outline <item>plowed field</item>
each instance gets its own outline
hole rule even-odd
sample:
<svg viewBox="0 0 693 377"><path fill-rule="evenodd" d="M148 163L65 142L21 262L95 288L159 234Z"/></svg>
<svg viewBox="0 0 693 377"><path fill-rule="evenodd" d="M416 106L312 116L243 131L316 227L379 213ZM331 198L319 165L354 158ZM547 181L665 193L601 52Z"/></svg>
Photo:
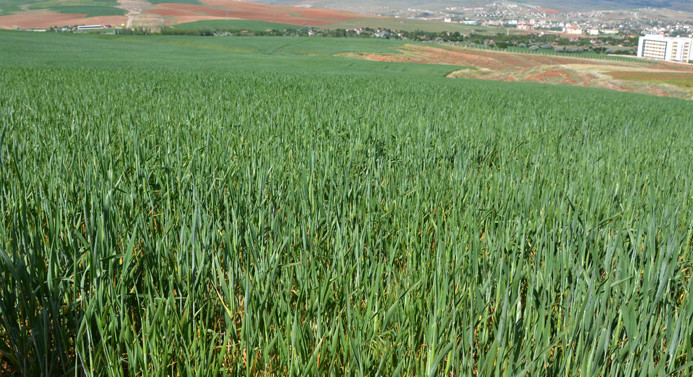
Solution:
<svg viewBox="0 0 693 377"><path fill-rule="evenodd" d="M167 3L152 5L146 2L138 1L120 1L121 7L129 12L128 16L113 16L87 17L83 14L65 14L50 12L37 12L31 11L26 13L0 16L0 29L27 28L45 28L53 26L96 24L105 24L118 25L125 24L129 27L136 26L151 26L149 21L156 20L158 24L174 24L204 20L237 19L282 23L300 26L321 26L341 22L351 19L369 17L357 13L334 10L271 5L239 1L215 0L203 0L201 4Z"/></svg>
<svg viewBox="0 0 693 377"><path fill-rule="evenodd" d="M109 16L87 17L83 14L68 14L48 12L39 12L35 13L29 13L0 16L0 29L27 28L47 28L53 26L78 25L97 24L106 25L104 24L119 25L125 23L128 17L123 16Z"/></svg>
<svg viewBox="0 0 693 377"><path fill-rule="evenodd" d="M178 23L204 20L225 19L242 19L291 24L301 26L307 25L312 26L320 26L364 16L360 14L334 10L280 6L275 6L263 4L246 2L217 0L207 0L203 5L171 3L159 4L149 9L145 13L164 17L173 23Z"/></svg>

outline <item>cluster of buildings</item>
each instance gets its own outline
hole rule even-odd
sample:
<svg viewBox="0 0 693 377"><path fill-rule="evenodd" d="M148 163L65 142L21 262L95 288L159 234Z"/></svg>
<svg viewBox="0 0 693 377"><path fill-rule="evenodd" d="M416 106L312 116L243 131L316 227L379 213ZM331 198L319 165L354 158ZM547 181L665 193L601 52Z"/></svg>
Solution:
<svg viewBox="0 0 693 377"><path fill-rule="evenodd" d="M591 36L606 35L614 35L619 33L619 31L615 29L607 29L595 27L595 26L584 29L577 25L565 24L562 28L562 32L566 34L577 35L581 35L586 34Z"/></svg>
<svg viewBox="0 0 693 377"><path fill-rule="evenodd" d="M615 34L626 35L661 34L676 36L693 36L693 19L684 12L672 13L663 18L657 8L643 8L635 10L606 10L561 12L532 4L501 1L492 1L483 5L469 6L448 6L444 8L422 9L410 8L405 11L396 11L394 15L403 18L437 20L445 22L495 27L516 28L523 31L546 31L578 36L606 36Z"/></svg>
<svg viewBox="0 0 693 377"><path fill-rule="evenodd" d="M22 30L28 31L39 32L45 32L49 31L58 32L73 32L101 30L110 29L112 28L112 25L107 24L105 25L98 25L94 25L64 26L59 28L53 27L49 29L39 28L27 28ZM121 26L122 27L126 26L123 23Z"/></svg>
<svg viewBox="0 0 693 377"><path fill-rule="evenodd" d="M637 54L638 57L650 59L684 63L693 62L693 38L687 37L669 37L661 35L647 35L639 39Z"/></svg>

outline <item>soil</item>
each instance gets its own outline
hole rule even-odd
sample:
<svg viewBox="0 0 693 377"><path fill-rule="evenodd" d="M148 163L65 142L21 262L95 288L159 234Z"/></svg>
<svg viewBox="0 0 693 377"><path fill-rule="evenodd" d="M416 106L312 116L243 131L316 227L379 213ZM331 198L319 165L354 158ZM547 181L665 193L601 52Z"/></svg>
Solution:
<svg viewBox="0 0 693 377"><path fill-rule="evenodd" d="M53 26L96 24L124 25L128 27L145 27L156 28L168 24L173 24L203 20L238 19L283 23L301 26L320 26L335 23L354 18L363 18L362 14L336 10L269 5L242 1L220 0L202 0L202 4L165 3L154 5L144 0L118 0L118 7L128 11L127 16L106 16L85 18L86 15L30 11L20 14L0 16L0 29L27 28L45 28Z"/></svg>
<svg viewBox="0 0 693 377"><path fill-rule="evenodd" d="M538 8L539 12L540 11L548 14L555 15L559 14L559 11L551 9L545 8Z"/></svg>
<svg viewBox="0 0 693 377"><path fill-rule="evenodd" d="M601 88L615 90L693 99L693 90L678 88L669 82L638 82L644 78L655 79L661 77L668 77L680 80L690 80L693 74L688 68L672 65L635 62L624 62L594 59L527 54L469 49L460 47L406 45L399 49L401 53L368 54L364 53L348 53L340 55L384 62L399 62L452 65L468 67L451 72L447 77L458 77L504 81L519 81ZM626 73L636 71L635 75Z"/></svg>
<svg viewBox="0 0 693 377"><path fill-rule="evenodd" d="M290 7L286 6L277 6L239 1L213 0L203 0L204 5L171 3L158 4L145 12L146 14L160 16L178 23L205 20L232 19L240 19L282 23L303 26L319 26L364 16L359 14L348 12L324 9Z"/></svg>
<svg viewBox="0 0 693 377"><path fill-rule="evenodd" d="M59 27L71 25L120 25L126 23L128 17L122 16L108 16L88 17L84 14L68 14L48 12L31 12L33 13L16 14L12 15L0 16L0 29L29 28L47 28L55 26Z"/></svg>
<svg viewBox="0 0 693 377"><path fill-rule="evenodd" d="M140 18L143 10L151 6L151 4L143 0L118 0L119 5L118 8L124 9L128 11L127 18L126 27L131 28L135 24L137 19Z"/></svg>

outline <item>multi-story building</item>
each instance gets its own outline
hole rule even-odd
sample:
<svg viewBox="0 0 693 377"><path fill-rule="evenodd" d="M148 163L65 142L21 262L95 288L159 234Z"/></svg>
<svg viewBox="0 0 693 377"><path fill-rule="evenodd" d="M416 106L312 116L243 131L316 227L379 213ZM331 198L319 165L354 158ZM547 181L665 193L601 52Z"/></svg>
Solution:
<svg viewBox="0 0 693 377"><path fill-rule="evenodd" d="M581 28L574 26L567 26L563 28L563 33L577 35L579 35L583 33L583 31Z"/></svg>
<svg viewBox="0 0 693 377"><path fill-rule="evenodd" d="M688 62L693 61L693 38L673 37L667 37L659 35L648 35L639 39L637 54L638 57L660 60L679 62Z"/></svg>

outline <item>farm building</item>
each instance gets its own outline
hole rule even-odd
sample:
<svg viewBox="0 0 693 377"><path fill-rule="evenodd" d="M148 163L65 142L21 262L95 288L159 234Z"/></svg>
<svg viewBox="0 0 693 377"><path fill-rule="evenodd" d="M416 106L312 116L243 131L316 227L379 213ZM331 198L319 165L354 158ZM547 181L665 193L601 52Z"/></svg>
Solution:
<svg viewBox="0 0 693 377"><path fill-rule="evenodd" d="M79 30L100 30L104 28L102 25L81 25L76 28Z"/></svg>

